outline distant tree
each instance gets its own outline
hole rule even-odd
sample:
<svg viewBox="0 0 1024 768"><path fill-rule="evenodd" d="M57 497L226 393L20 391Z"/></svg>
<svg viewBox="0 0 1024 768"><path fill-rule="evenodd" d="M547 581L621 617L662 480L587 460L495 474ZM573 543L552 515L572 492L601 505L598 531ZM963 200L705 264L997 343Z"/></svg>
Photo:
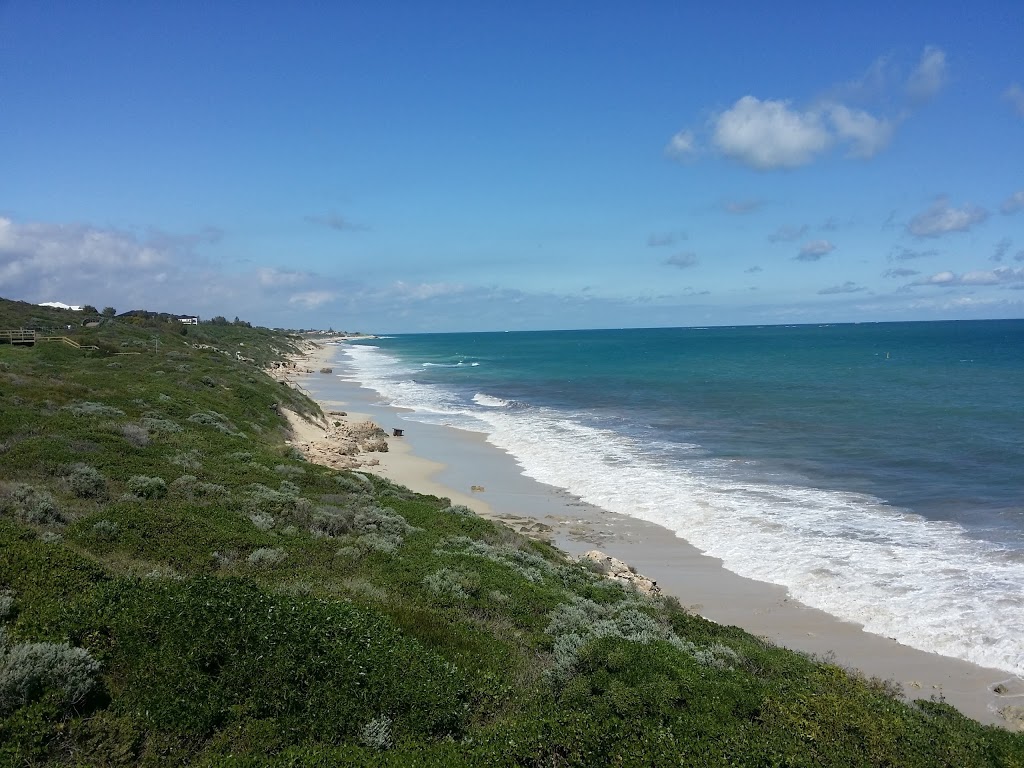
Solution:
<svg viewBox="0 0 1024 768"><path fill-rule="evenodd" d="M102 315L109 318L116 316L116 309L111 306L106 306L102 311Z"/></svg>
<svg viewBox="0 0 1024 768"><path fill-rule="evenodd" d="M83 305L82 310L85 313L94 314L98 314L98 310L94 306L90 305Z"/></svg>
<svg viewBox="0 0 1024 768"><path fill-rule="evenodd" d="M210 321L211 324L216 325L227 325L228 323L227 319L223 316L214 316Z"/></svg>

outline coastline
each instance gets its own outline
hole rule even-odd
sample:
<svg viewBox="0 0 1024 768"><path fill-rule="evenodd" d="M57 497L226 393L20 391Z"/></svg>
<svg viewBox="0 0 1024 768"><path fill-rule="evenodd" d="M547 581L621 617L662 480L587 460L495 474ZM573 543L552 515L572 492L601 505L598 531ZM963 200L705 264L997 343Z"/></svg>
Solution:
<svg viewBox="0 0 1024 768"><path fill-rule="evenodd" d="M566 492L525 477L511 456L487 442L483 434L402 419L402 410L381 403L375 392L318 370L338 363L337 339L325 338L307 344L308 355L296 361L296 366L276 372L278 378L303 390L320 404L325 414L342 411L345 426L372 420L389 431L394 427L405 428L405 437L387 437L387 452L364 452L336 463L323 460L323 447L338 443L330 423L315 424L290 416L296 441L312 460L371 472L422 493L446 496L485 517L502 521L522 533L547 539L572 557L596 548L630 564L695 613L720 623L734 625L783 647L821 656L866 676L897 681L908 699L939 698L979 722L1013 729L1024 729L1024 682L1009 673L910 648L891 639L864 632L861 627L790 600L782 587L737 576L666 528L585 504Z"/></svg>

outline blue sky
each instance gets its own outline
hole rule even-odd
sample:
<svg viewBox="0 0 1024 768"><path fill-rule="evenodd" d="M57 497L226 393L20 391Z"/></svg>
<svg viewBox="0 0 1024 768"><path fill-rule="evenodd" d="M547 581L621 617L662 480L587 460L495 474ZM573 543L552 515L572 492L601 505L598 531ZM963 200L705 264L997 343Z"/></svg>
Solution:
<svg viewBox="0 0 1024 768"><path fill-rule="evenodd" d="M273 326L341 328L389 332L1024 317L1024 6L1020 2L815 4L551 3L58 3L0 0L0 296L238 317Z"/></svg>

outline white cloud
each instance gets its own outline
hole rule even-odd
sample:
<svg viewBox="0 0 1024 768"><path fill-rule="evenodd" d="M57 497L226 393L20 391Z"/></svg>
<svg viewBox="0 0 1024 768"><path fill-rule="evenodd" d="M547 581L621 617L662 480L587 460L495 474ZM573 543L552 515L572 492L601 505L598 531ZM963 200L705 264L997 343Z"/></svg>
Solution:
<svg viewBox="0 0 1024 768"><path fill-rule="evenodd" d="M337 294L331 291L310 291L293 294L289 297L288 302L291 305L297 305L307 309L314 309L336 298Z"/></svg>
<svg viewBox="0 0 1024 768"><path fill-rule="evenodd" d="M817 293L820 295L829 295L861 292L866 290L866 288L858 285L852 281L847 281L842 284L821 289Z"/></svg>
<svg viewBox="0 0 1024 768"><path fill-rule="evenodd" d="M462 284L453 284L440 282L436 283L407 283L403 281L396 281L392 286L391 293L397 297L407 299L422 300L462 293L466 290Z"/></svg>
<svg viewBox="0 0 1024 768"><path fill-rule="evenodd" d="M894 125L888 120L877 118L862 110L851 109L841 104L836 104L829 109L829 117L840 140L847 141L851 144L850 154L855 157L867 159L876 155L888 145L894 132Z"/></svg>
<svg viewBox="0 0 1024 768"><path fill-rule="evenodd" d="M308 273L297 271L263 267L256 269L255 273L257 280L262 287L269 288L283 288L295 286L303 283L311 279L311 275Z"/></svg>
<svg viewBox="0 0 1024 768"><path fill-rule="evenodd" d="M1001 213L1008 215L1014 214L1024 209L1024 190L1019 190L1011 195L1001 204L1000 209Z"/></svg>
<svg viewBox="0 0 1024 768"><path fill-rule="evenodd" d="M1018 83L1012 83L1003 94L1003 98L1010 103L1016 113L1020 116L1024 117L1024 89Z"/></svg>
<svg viewBox="0 0 1024 768"><path fill-rule="evenodd" d="M665 265L673 266L677 268L683 269L695 266L699 261L698 256L692 252L682 252L668 257L664 262Z"/></svg>
<svg viewBox="0 0 1024 768"><path fill-rule="evenodd" d="M1024 284L1024 267L1019 268L1001 267L991 270L975 270L958 275L950 271L943 271L911 283L911 285L948 287L949 286L980 286Z"/></svg>
<svg viewBox="0 0 1024 768"><path fill-rule="evenodd" d="M835 250L835 245L828 240L821 239L807 242L800 250L795 259L801 261L817 261Z"/></svg>
<svg viewBox="0 0 1024 768"><path fill-rule="evenodd" d="M692 131L684 130L675 134L670 140L668 144L665 148L666 155L680 161L686 161L692 159L697 153L696 137Z"/></svg>
<svg viewBox="0 0 1024 768"><path fill-rule="evenodd" d="M917 66L910 76L907 83L907 91L914 98L918 100L927 100L939 92L946 82L947 76L946 55L944 51L934 46L927 46L924 50Z"/></svg>
<svg viewBox="0 0 1024 768"><path fill-rule="evenodd" d="M907 225L907 231L918 238L937 237L954 232L965 232L969 230L975 225L984 221L988 215L986 210L977 206L968 204L961 208L952 208L945 197L938 199L925 211L914 216Z"/></svg>
<svg viewBox="0 0 1024 768"><path fill-rule="evenodd" d="M768 100L762 101L750 95L741 98L728 110L717 116L714 121L713 141L718 149L724 154L760 170L799 167L810 162L830 145L831 137L818 111L799 111L791 109L788 102Z"/></svg>

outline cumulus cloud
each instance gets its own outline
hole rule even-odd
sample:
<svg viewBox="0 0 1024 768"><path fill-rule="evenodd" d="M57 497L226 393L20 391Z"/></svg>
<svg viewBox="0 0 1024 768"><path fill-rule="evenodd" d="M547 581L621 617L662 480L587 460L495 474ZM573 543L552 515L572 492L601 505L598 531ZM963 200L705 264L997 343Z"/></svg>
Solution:
<svg viewBox="0 0 1024 768"><path fill-rule="evenodd" d="M830 146L831 138L819 112L794 110L787 101L761 100L749 95L741 98L729 109L717 116L714 121L713 140L716 147L724 154L757 169L793 168L805 165Z"/></svg>
<svg viewBox="0 0 1024 768"><path fill-rule="evenodd" d="M117 306L138 302L141 295L158 296L167 290L161 285L173 280L185 266L199 272L205 264L196 251L198 245L216 241L221 236L216 229L177 236L165 233L153 233L145 237L126 231L83 224L57 224L42 222L20 222L0 217L0 288L5 296L33 301L60 300L70 304L99 303L100 297L115 295L122 297Z"/></svg>
<svg viewBox="0 0 1024 768"><path fill-rule="evenodd" d="M847 281L841 284L821 289L817 293L820 295L829 295L861 292L866 290L866 288L858 285L852 281Z"/></svg>
<svg viewBox="0 0 1024 768"><path fill-rule="evenodd" d="M356 231L366 229L362 225L355 224L345 217L336 213L332 212L325 215L312 215L304 217L306 222L314 225L323 226L336 231Z"/></svg>
<svg viewBox="0 0 1024 768"><path fill-rule="evenodd" d="M946 53L936 46L926 46L916 67L909 77L907 84L907 92L915 99L921 101L929 99L939 92L945 84L947 77Z"/></svg>
<svg viewBox="0 0 1024 768"><path fill-rule="evenodd" d="M943 271L911 283L911 285L948 287L953 286L977 286L1010 285L1024 284L1024 268L1001 267L991 270L975 270L958 275L951 271Z"/></svg>
<svg viewBox="0 0 1024 768"><path fill-rule="evenodd" d="M808 232L808 225L802 225L798 227L788 226L783 226L779 228L768 237L769 242L792 242L800 239Z"/></svg>
<svg viewBox="0 0 1024 768"><path fill-rule="evenodd" d="M803 245L795 259L801 261L817 261L835 250L835 245L828 240L818 239L807 243Z"/></svg>
<svg viewBox="0 0 1024 768"><path fill-rule="evenodd" d="M990 259L997 262L1001 262L1008 252L1012 244L1012 240L1008 237L1004 237L996 243L994 251Z"/></svg>
<svg viewBox="0 0 1024 768"><path fill-rule="evenodd" d="M700 260L694 252L682 252L668 257L663 264L683 269L695 266Z"/></svg>
<svg viewBox="0 0 1024 768"><path fill-rule="evenodd" d="M802 106L786 99L762 99L750 94L742 96L728 108L713 115L707 125L709 136L705 142L719 153L757 170L789 169L807 165L836 145L847 146L849 157L871 159L889 145L898 125L912 113L908 102L924 102L939 92L947 80L946 53L938 47L927 46L910 75L904 82L898 67L885 58L879 58L860 79L825 89L826 96ZM698 139L694 130L686 129L673 136L665 150L668 155L689 160L695 155ZM873 114L855 103L894 101L886 96L900 89L905 90L890 116ZM1013 85L1006 95L1014 102L1020 89Z"/></svg>
<svg viewBox="0 0 1024 768"><path fill-rule="evenodd" d="M906 228L909 233L919 238L927 238L938 237L955 232L967 232L974 226L986 220L989 212L978 206L968 204L960 208L953 208L945 197L940 197L929 208L913 217L908 223Z"/></svg>
<svg viewBox="0 0 1024 768"><path fill-rule="evenodd" d="M917 270L906 268L893 268L886 270L883 274L884 277L895 278L910 277L921 273Z"/></svg>
<svg viewBox="0 0 1024 768"><path fill-rule="evenodd" d="M1001 203L1000 210L1002 214L1009 215L1017 213L1024 209L1024 190L1019 190L1011 195Z"/></svg>
<svg viewBox="0 0 1024 768"><path fill-rule="evenodd" d="M0 295L35 302L54 300L75 304L111 305L126 309L139 308L180 313L238 315L253 319L254 312L270 318L288 306L304 309L322 305L337 286L322 275L270 267L227 272L203 256L202 248L216 244L223 237L219 230L209 228L193 233L175 234L155 232L144 236L113 228L102 228L84 224L23 223L0 217Z"/></svg>
<svg viewBox="0 0 1024 768"><path fill-rule="evenodd" d="M1018 83L1012 83L1003 94L1003 98L1008 102L1019 116L1024 117L1024 89Z"/></svg>
<svg viewBox="0 0 1024 768"><path fill-rule="evenodd" d="M751 213L759 209L762 205L762 201L758 200L732 200L724 202L722 206L724 211L731 214L740 215Z"/></svg>
<svg viewBox="0 0 1024 768"><path fill-rule="evenodd" d="M838 103L830 108L828 114L835 131L840 140L850 142L850 156L867 159L876 155L890 143L895 128L891 121L873 116L865 111L850 108Z"/></svg>
<svg viewBox="0 0 1024 768"><path fill-rule="evenodd" d="M751 267L744 270L744 273L749 274L753 274L758 273L763 271L761 267L757 265Z"/></svg>
<svg viewBox="0 0 1024 768"><path fill-rule="evenodd" d="M696 156L697 152L696 138L693 132L688 130L684 130L675 134L670 140L668 144L665 148L665 154L674 159L685 162Z"/></svg>

